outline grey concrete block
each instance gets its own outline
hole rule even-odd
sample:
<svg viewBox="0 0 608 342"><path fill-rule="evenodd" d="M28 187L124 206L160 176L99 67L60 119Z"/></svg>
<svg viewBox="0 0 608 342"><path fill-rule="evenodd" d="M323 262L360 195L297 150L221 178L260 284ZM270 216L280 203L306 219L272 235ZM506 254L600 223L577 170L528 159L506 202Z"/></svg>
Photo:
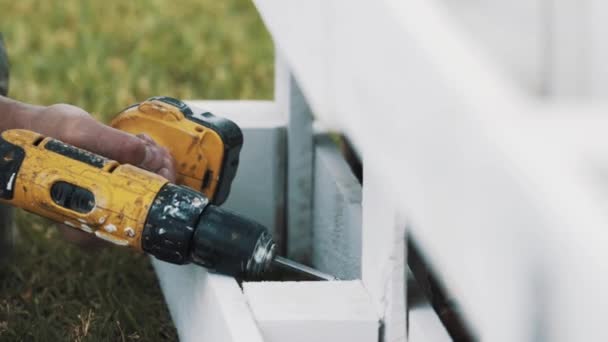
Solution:
<svg viewBox="0 0 608 342"><path fill-rule="evenodd" d="M357 279L361 277L361 242L362 232L361 228L362 210L361 206L362 188L358 181L354 176L335 143L326 135L316 137L314 177L313 220L313 265L323 271L334 275L341 279Z"/></svg>

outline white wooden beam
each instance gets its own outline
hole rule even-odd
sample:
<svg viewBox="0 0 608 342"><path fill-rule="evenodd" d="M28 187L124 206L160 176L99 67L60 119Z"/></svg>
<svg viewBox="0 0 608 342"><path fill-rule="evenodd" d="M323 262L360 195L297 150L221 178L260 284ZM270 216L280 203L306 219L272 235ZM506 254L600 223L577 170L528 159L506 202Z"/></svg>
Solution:
<svg viewBox="0 0 608 342"><path fill-rule="evenodd" d="M602 0L550 0L550 16L551 22L550 53L548 65L551 69L552 81L551 79L552 93L556 100L562 100L605 101L608 97L607 87L608 83L608 68L605 61L608 56L608 49L605 43L606 21L605 14L608 9L608 4Z"/></svg>
<svg viewBox="0 0 608 342"><path fill-rule="evenodd" d="M379 165L375 165L370 157L373 151L363 150L363 197L362 201L363 215L362 240L362 280L376 307L377 312L384 320L385 341L406 341L406 285L405 281L406 259L405 227L406 223L403 215L399 214L393 191L384 178Z"/></svg>
<svg viewBox="0 0 608 342"><path fill-rule="evenodd" d="M591 38L588 34L589 19L590 15L588 5L589 1L551 0L548 9L550 34L548 38L549 58L546 63L550 71L550 94L557 99L579 98L589 95L590 87L589 73L594 67L590 65L589 52Z"/></svg>
<svg viewBox="0 0 608 342"><path fill-rule="evenodd" d="M407 297L407 278L406 274L407 266L407 259L406 220L400 213L395 218L393 229L393 240L391 244L392 248L389 265L393 268L388 271L389 275L384 294L384 300L386 304L383 316L384 320L384 326L383 330L384 336L384 341L396 342L403 341L407 341L407 310L408 306Z"/></svg>
<svg viewBox="0 0 608 342"><path fill-rule="evenodd" d="M153 259L153 264L156 272L180 340L184 342L213 341L238 342L263 342L264 340L255 322L242 292L237 283L233 278L209 273L201 267L195 266L182 266L174 265Z"/></svg>
<svg viewBox="0 0 608 342"><path fill-rule="evenodd" d="M286 341L295 342L333 342L338 341L361 342L373 342L378 341L379 321L369 297L360 281L320 281L318 282L278 282L244 283L243 288L249 304L266 342L282 342Z"/></svg>
<svg viewBox="0 0 608 342"><path fill-rule="evenodd" d="M581 5L587 12L589 16L580 18L588 23L588 31L584 33L588 35L589 47L586 54L589 58L589 64L586 68L589 78L590 95L592 99L605 102L608 98L608 67L605 62L608 58L608 47L605 42L605 33L608 28L607 24L606 15L608 11L608 2L601 0L589 0ZM580 1L570 0L574 3L580 3ZM581 39L585 39L585 35Z"/></svg>
<svg viewBox="0 0 608 342"><path fill-rule="evenodd" d="M509 80L468 35L435 2L422 0L388 0L372 2L256 0L257 5L271 33L283 50L315 114L343 129L364 157L364 167L374 166L378 181L393 198L396 210L406 215L421 249L450 293L460 302L465 316L479 339L495 341L558 340L607 340L608 332L600 318L608 316L608 264L602 261L606 259L608 217L598 192L563 155L566 144L544 138L544 131L527 127L525 118L539 114L530 96ZM363 282L374 298L384 298L378 269L364 266ZM367 229L366 206L383 198L382 194L366 195L365 179L363 192L364 260L367 238L385 240L386 236L375 237ZM385 261L378 252L378 268Z"/></svg>
<svg viewBox="0 0 608 342"><path fill-rule="evenodd" d="M512 0L508 1L496 0L472 1L450 0L438 0L447 7L449 14L455 18L457 23L465 29L467 34L474 38L484 50L483 53L495 60L507 77L512 78L525 91L536 96L543 95L547 92L547 83L550 72L550 66L547 62L550 55L551 16L550 12L551 2L560 0Z"/></svg>

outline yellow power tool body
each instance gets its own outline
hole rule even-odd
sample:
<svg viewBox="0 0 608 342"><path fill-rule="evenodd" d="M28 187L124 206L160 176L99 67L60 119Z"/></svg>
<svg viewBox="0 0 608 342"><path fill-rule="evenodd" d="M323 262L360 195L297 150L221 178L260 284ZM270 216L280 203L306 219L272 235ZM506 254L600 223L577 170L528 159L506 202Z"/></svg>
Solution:
<svg viewBox="0 0 608 342"><path fill-rule="evenodd" d="M170 150L178 166L178 185L169 183L163 177L128 164L123 164L28 130L6 130L0 135L0 201L89 233L115 244L146 252L162 260L176 264L195 263L221 273L242 277L257 277L267 270L275 256L275 244L265 227L237 214L214 205L225 201L238 165L238 156L242 143L241 131L234 123L207 113L197 115L181 101L166 97L157 97L128 108L115 118L112 126L133 133L145 133Z"/></svg>
<svg viewBox="0 0 608 342"><path fill-rule="evenodd" d="M179 166L178 184L172 184L162 177L131 165L117 162L31 131L18 129L5 131L0 134L0 202L17 207L86 232L118 245L130 247L150 254L161 260L176 264L195 263L217 272L243 278L258 278L273 266L299 273L313 279L334 279L333 277L275 255L276 245L265 227L249 219L215 205L225 200L236 171L242 139L241 131L234 123L207 113L198 115L180 101L165 97L157 97L128 108L119 114L113 122L114 127L136 134L145 133L170 150Z"/></svg>
<svg viewBox="0 0 608 342"><path fill-rule="evenodd" d="M127 164L120 165L116 162L27 130L9 130L2 133L0 144L0 184L0 198L10 204L53 220L82 230L119 245L127 245L141 250L141 239L148 211L157 194L168 181L162 177Z"/></svg>

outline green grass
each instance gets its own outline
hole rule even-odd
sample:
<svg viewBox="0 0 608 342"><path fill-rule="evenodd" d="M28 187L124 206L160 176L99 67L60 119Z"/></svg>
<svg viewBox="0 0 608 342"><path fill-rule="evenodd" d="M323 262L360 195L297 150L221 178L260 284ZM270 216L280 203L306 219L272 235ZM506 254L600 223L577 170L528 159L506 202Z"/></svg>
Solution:
<svg viewBox="0 0 608 342"><path fill-rule="evenodd" d="M182 98L270 98L272 94L272 44L250 1L182 0L178 1L144 0L66 1L0 0L1 25L11 61L11 97L36 104L69 103L83 107L104 122L122 108L153 95L166 95ZM118 248L109 248L87 251L64 241L51 223L20 212L18 216L19 235L13 255L0 269L0 341L164 341L177 339L148 257Z"/></svg>
<svg viewBox="0 0 608 342"><path fill-rule="evenodd" d="M154 94L162 94L183 98L270 98L272 94L272 44L250 1L182 0L178 1L160 0L132 1L107 0L101 1L68 1L0 0L2 23L12 62L11 95L17 99L46 104L66 102L80 106L106 119L125 106Z"/></svg>

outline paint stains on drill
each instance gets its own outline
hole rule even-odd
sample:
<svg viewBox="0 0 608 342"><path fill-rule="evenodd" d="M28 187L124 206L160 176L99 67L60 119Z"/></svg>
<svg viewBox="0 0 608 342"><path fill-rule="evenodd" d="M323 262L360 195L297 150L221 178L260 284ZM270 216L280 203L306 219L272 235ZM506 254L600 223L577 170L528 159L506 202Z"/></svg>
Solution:
<svg viewBox="0 0 608 342"><path fill-rule="evenodd" d="M192 189L167 183L159 192L150 208L142 234L142 249L162 260L178 264L190 263L190 245L195 226L208 202L207 198Z"/></svg>
<svg viewBox="0 0 608 342"><path fill-rule="evenodd" d="M104 226L104 230L109 233L112 233L116 231L117 229L115 225L110 223L111 224L108 224Z"/></svg>

